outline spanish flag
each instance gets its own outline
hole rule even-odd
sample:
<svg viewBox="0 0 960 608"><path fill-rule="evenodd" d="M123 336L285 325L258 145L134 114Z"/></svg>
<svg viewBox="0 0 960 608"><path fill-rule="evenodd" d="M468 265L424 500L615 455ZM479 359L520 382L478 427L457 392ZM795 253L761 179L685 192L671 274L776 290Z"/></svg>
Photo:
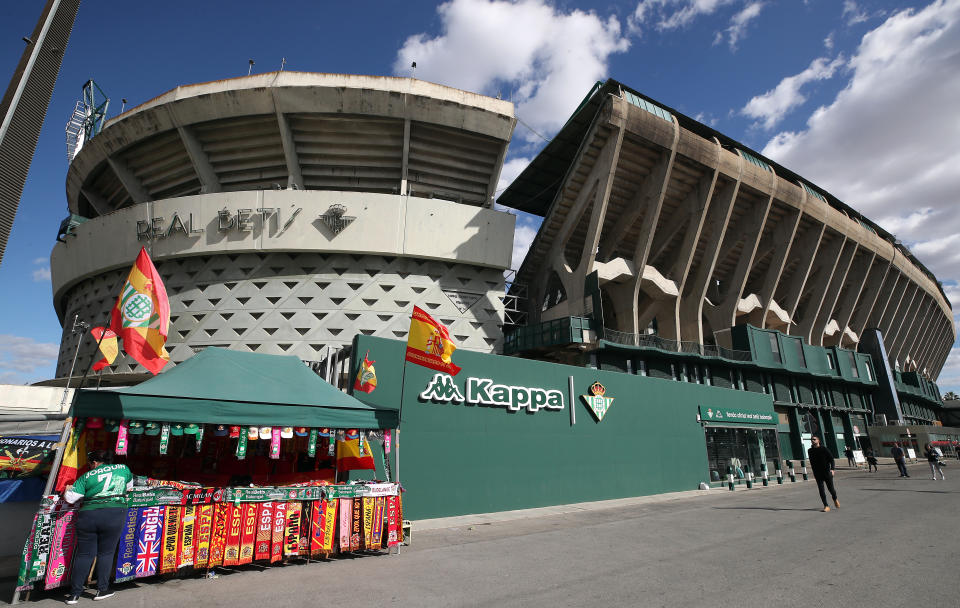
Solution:
<svg viewBox="0 0 960 608"><path fill-rule="evenodd" d="M117 356L119 351L117 336L115 332L107 328L101 327L95 327L90 330L93 337L99 344L99 350L103 354L103 358L93 364L92 370L96 372L113 363Z"/></svg>
<svg viewBox="0 0 960 608"><path fill-rule="evenodd" d="M426 312L415 306L411 320L406 351L406 361L454 376L462 369L451 362L451 357L456 347L446 327L434 319Z"/></svg>
<svg viewBox="0 0 960 608"><path fill-rule="evenodd" d="M142 248L112 311L110 328L123 342L124 350L152 373L157 374L169 360L169 355L164 347L167 338L170 314L169 303L164 285L146 250Z"/></svg>
<svg viewBox="0 0 960 608"><path fill-rule="evenodd" d="M338 471L357 470L375 470L374 460L369 442L363 437L363 433L352 429L345 432L345 440L336 440L336 467ZM363 454L361 455L361 440L363 444Z"/></svg>
<svg viewBox="0 0 960 608"><path fill-rule="evenodd" d="M373 364L375 361L368 360L369 352L368 350L358 371L355 381L354 390L367 393L371 393L377 387L377 380Z"/></svg>
<svg viewBox="0 0 960 608"><path fill-rule="evenodd" d="M77 479L80 472L87 466L85 433L83 433L83 427L75 418L67 443L62 449L64 450L55 485L55 492L62 492Z"/></svg>

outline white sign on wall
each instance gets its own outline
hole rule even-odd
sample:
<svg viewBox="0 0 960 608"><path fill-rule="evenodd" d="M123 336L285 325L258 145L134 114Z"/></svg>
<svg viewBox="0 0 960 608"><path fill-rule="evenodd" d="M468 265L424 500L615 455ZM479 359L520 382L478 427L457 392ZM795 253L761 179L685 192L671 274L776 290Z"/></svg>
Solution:
<svg viewBox="0 0 960 608"><path fill-rule="evenodd" d="M465 403L475 405L501 406L512 412L524 409L534 413L541 409L560 410L564 409L564 398L561 390L498 384L489 378L467 377L463 393L449 374L437 373L433 377L419 396L422 401Z"/></svg>

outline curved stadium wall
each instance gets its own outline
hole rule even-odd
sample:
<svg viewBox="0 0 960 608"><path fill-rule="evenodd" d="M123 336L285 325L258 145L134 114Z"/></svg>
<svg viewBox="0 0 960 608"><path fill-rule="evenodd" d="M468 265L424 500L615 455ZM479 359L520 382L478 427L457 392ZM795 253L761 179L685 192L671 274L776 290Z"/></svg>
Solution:
<svg viewBox="0 0 960 608"><path fill-rule="evenodd" d="M410 79L281 72L177 88L115 118L72 159L67 178L67 197L74 223L51 253L54 305L64 327L56 376L67 376L79 336L70 333L73 316L96 325L106 324L119 289L140 247L147 246L167 287L171 305L171 323L167 347L175 363L210 345L317 360L350 343L356 334L404 338L412 305L419 305L446 324L462 348L491 353L502 341L504 272L510 263L515 216L492 209L492 198L515 121L511 103ZM146 371L123 354L104 374L109 381L137 380ZM75 368L84 370L94 355L89 336Z"/></svg>

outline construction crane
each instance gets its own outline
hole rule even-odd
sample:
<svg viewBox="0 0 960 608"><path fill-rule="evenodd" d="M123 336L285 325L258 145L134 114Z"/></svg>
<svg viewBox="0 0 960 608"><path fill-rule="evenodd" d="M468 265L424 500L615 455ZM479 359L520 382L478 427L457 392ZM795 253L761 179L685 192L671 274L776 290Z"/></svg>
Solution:
<svg viewBox="0 0 960 608"><path fill-rule="evenodd" d="M68 163L72 161L86 141L90 139L100 132L106 119L106 115L110 100L92 78L82 86L82 98L78 100L71 116L65 128Z"/></svg>

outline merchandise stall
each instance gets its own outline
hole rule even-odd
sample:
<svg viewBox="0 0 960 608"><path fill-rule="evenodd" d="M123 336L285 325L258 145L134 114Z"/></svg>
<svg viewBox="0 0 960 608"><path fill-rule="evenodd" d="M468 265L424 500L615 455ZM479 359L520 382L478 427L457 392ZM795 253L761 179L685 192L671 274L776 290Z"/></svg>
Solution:
<svg viewBox="0 0 960 608"><path fill-rule="evenodd" d="M344 552L387 550L403 541L401 487L390 475L391 443L399 418L398 410L365 404L324 382L298 359L208 348L175 368L137 386L116 390L82 390L77 398L53 493L44 497L26 543L17 584L18 592L67 585L75 543L75 509L60 500L64 489L86 470L85 455L96 448L114 453L114 462L128 464L135 477L135 489L128 493L127 517L116 555L116 583L158 575L194 574L216 568L327 557ZM374 450L381 456L385 479L345 480L375 474Z"/></svg>

